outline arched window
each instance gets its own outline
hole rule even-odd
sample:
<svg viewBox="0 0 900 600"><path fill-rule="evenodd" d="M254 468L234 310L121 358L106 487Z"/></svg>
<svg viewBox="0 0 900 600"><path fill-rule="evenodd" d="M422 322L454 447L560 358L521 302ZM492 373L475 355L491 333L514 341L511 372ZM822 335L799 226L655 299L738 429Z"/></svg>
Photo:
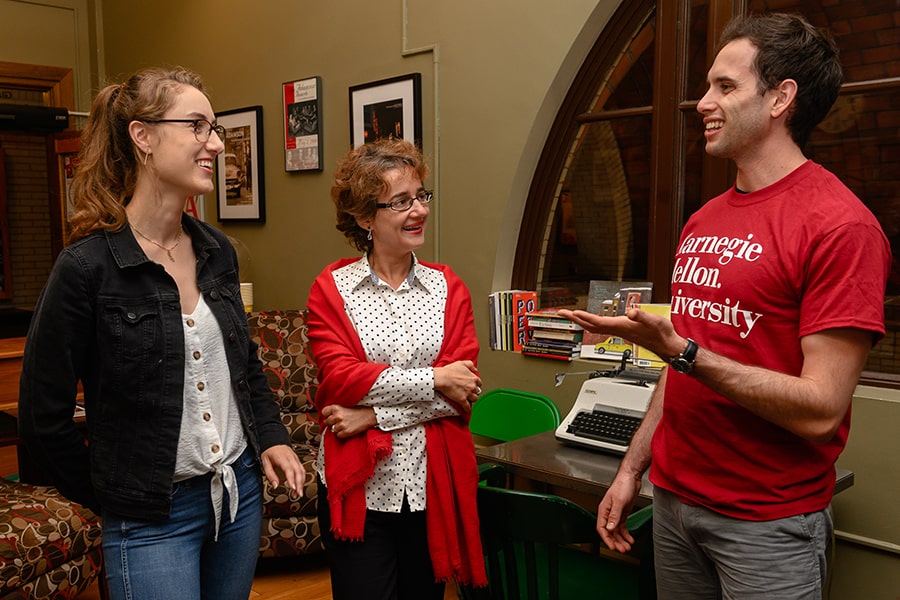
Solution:
<svg viewBox="0 0 900 600"><path fill-rule="evenodd" d="M888 335L871 353L863 381L885 385L900 385L900 268L896 257L900 256L900 115L894 107L900 106L900 27L894 20L893 4L876 1L844 3L814 1L712 0L664 2L625 0L610 20L587 57L562 104L542 152L528 196L518 240L512 280L513 287L539 290L544 298L563 296L584 305L590 279L653 281L655 302L667 302L675 243L686 219L704 202L727 188L735 180L733 163L705 155L702 122L695 105L706 90L706 75L719 31L735 13L774 10L804 14L814 25L831 29L841 50L846 82L832 111L814 132L804 152L840 177L875 214L891 241L895 259L885 299Z"/></svg>

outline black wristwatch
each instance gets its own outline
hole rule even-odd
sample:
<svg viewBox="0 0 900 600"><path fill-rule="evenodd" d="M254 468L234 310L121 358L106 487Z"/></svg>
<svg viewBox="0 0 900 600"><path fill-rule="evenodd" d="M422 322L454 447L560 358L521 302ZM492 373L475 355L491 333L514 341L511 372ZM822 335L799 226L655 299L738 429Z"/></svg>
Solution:
<svg viewBox="0 0 900 600"><path fill-rule="evenodd" d="M687 345L685 349L681 354L670 359L669 365L676 371L683 374L688 374L694 369L696 355L699 348L698 344L692 338L687 338Z"/></svg>

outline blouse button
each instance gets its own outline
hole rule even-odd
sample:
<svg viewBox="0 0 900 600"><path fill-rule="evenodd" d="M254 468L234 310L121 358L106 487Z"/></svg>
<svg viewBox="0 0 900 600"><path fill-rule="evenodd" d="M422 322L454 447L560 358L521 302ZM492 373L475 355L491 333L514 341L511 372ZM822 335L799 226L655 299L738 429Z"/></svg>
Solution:
<svg viewBox="0 0 900 600"><path fill-rule="evenodd" d="M201 352L197 350L195 350L192 355L195 360L199 360L201 356Z"/></svg>
<svg viewBox="0 0 900 600"><path fill-rule="evenodd" d="M211 418L211 414L208 412L204 412L202 416L203 420L208 422Z"/></svg>
<svg viewBox="0 0 900 600"><path fill-rule="evenodd" d="M199 382L197 385L198 390L202 391L203 390L205 389L205 385L204 382Z"/></svg>
<svg viewBox="0 0 900 600"><path fill-rule="evenodd" d="M214 453L218 453L220 449L219 445L215 444L214 443L211 447L212 452Z"/></svg>
<svg viewBox="0 0 900 600"><path fill-rule="evenodd" d="M188 327L193 327L195 323L195 322L192 318L188 318L190 319L187 319L186 323Z"/></svg>

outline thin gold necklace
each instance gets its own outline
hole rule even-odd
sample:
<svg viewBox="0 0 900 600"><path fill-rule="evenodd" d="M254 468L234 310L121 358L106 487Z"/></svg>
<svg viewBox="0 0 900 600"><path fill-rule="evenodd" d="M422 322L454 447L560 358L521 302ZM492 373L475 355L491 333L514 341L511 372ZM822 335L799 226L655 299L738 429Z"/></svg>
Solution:
<svg viewBox="0 0 900 600"><path fill-rule="evenodd" d="M183 233L183 229L180 225L174 244L169 248L166 247L150 238L142 232L132 223L130 223L133 230L142 238L158 247L166 252L170 261L174 263L175 259L172 254L179 244L182 238Z"/></svg>

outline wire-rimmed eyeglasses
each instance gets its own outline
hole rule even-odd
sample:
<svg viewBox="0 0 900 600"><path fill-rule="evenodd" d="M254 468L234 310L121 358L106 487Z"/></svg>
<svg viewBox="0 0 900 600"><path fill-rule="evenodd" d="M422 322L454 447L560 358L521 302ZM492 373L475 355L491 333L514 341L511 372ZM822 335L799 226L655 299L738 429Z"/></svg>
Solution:
<svg viewBox="0 0 900 600"><path fill-rule="evenodd" d="M423 205L427 205L431 203L434 198L433 191L425 190L412 197L397 200L387 203L376 203L376 208L387 208L399 212L403 212L412 208L414 201L418 200Z"/></svg>
<svg viewBox="0 0 900 600"><path fill-rule="evenodd" d="M212 132L215 132L220 139L224 142L226 130L224 126L211 123L204 119L158 119L156 120L143 120L147 123L189 123L198 142L205 143L210 139Z"/></svg>

